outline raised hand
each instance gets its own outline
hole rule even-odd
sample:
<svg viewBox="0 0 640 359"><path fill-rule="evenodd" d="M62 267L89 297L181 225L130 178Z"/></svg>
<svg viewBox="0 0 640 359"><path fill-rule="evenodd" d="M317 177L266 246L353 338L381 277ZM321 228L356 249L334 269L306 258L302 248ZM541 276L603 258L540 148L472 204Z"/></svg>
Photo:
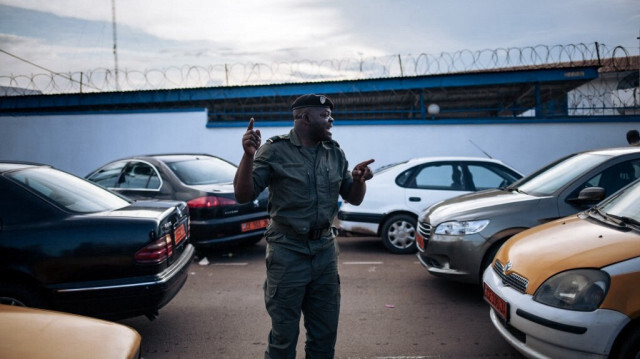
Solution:
<svg viewBox="0 0 640 359"><path fill-rule="evenodd" d="M254 118L251 118L246 132L245 133L242 138L242 144L245 154L252 156L254 155L261 144L261 137L260 130L253 130L254 122Z"/></svg>

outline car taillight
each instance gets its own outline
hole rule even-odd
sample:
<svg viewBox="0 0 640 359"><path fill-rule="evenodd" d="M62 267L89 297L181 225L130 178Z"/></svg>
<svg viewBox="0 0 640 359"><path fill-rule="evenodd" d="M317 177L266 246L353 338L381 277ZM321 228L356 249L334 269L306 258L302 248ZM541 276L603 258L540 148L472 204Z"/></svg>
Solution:
<svg viewBox="0 0 640 359"><path fill-rule="evenodd" d="M199 197L191 200L187 202L189 208L207 208L225 206L230 205L234 205L237 203L235 200L223 197L211 196L206 196L204 197Z"/></svg>
<svg viewBox="0 0 640 359"><path fill-rule="evenodd" d="M161 262L165 260L173 254L173 243L170 235L166 234L161 238L155 241L141 249L136 253L134 257L137 262L143 264L156 264Z"/></svg>

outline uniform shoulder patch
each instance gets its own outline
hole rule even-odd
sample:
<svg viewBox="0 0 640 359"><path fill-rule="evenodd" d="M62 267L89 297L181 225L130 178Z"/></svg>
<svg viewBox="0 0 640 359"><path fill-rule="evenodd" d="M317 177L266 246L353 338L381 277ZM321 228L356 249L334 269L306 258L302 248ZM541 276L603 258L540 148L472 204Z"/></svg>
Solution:
<svg viewBox="0 0 640 359"><path fill-rule="evenodd" d="M287 140L289 139L289 135L287 134L282 134L284 135L279 135L271 137L272 138L267 139L267 142L272 143L274 143L283 140Z"/></svg>

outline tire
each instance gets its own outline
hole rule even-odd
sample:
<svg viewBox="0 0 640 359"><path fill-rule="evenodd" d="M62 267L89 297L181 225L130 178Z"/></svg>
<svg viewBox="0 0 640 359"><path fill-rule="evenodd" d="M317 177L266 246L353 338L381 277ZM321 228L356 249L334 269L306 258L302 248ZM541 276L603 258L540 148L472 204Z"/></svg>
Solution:
<svg viewBox="0 0 640 359"><path fill-rule="evenodd" d="M385 247L392 253L397 254L409 254L417 252L415 239L416 231L417 219L411 215L403 214L398 214L390 217L383 225L381 233L381 238Z"/></svg>
<svg viewBox="0 0 640 359"><path fill-rule="evenodd" d="M617 344L612 353L611 358L614 359L640 358L640 325L636 325L630 330L626 331L621 338L617 339L616 342Z"/></svg>
<svg viewBox="0 0 640 359"><path fill-rule="evenodd" d="M478 282L482 287L483 278L483 274L485 270L492 262L499 249L505 241L494 244L489 250L488 250L483 259L481 263L481 266L479 272L479 282Z"/></svg>
<svg viewBox="0 0 640 359"><path fill-rule="evenodd" d="M45 309L48 307L47 302L41 292L29 286L13 283L0 283L0 304L19 306L39 308Z"/></svg>

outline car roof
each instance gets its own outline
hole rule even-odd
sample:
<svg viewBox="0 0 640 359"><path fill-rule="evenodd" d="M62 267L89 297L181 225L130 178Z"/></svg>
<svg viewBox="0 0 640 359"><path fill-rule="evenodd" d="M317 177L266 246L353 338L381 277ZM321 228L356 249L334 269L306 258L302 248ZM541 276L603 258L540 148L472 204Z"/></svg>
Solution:
<svg viewBox="0 0 640 359"><path fill-rule="evenodd" d="M627 147L604 148L600 149L596 149L579 152L580 153L589 153L602 155L613 156L617 156L629 154L634 153L640 153L640 146L625 146Z"/></svg>
<svg viewBox="0 0 640 359"><path fill-rule="evenodd" d="M483 157L461 156L432 156L426 157L413 158L407 161L409 163L435 162L442 161L472 161L487 162L498 163L503 164L503 162L499 160L491 158Z"/></svg>
<svg viewBox="0 0 640 359"><path fill-rule="evenodd" d="M3 173L27 168L47 166L47 165L42 164L38 163L24 162L14 161L0 161L0 173Z"/></svg>
<svg viewBox="0 0 640 359"><path fill-rule="evenodd" d="M210 154L202 153L169 153L165 154L156 154L138 155L126 157L117 160L117 161L137 159L138 160L145 160L154 159L158 160L171 162L176 161L180 161L199 158L205 157L223 159L221 158Z"/></svg>

